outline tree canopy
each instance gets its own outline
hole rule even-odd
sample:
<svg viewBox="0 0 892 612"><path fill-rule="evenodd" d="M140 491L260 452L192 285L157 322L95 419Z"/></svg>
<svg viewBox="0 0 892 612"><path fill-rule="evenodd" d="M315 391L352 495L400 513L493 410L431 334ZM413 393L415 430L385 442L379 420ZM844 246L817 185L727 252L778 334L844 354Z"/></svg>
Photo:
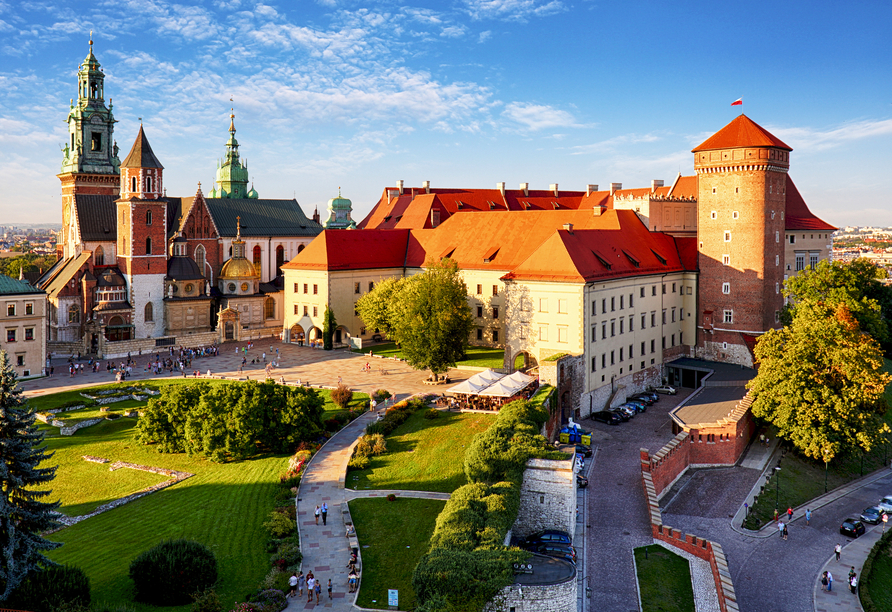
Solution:
<svg viewBox="0 0 892 612"><path fill-rule="evenodd" d="M772 330L762 336L755 349L759 367L758 376L748 384L754 398L752 413L774 424L781 438L790 440L805 456L828 462L841 453L858 450L869 451L891 431L881 417L887 408L883 391L892 379L883 369L883 355L876 340L862 331L858 319L849 307L845 289L841 289L842 297L834 303L809 296L797 302L790 325L780 330ZM870 307L860 311L863 315Z"/></svg>
<svg viewBox="0 0 892 612"><path fill-rule="evenodd" d="M357 309L366 326L385 330L389 338L398 343L408 363L418 369L430 369L435 376L443 373L463 357L468 344L468 337L474 326L474 320L467 302L467 289L455 261L445 258L439 262L430 264L424 272L407 278L385 280L357 301Z"/></svg>
<svg viewBox="0 0 892 612"><path fill-rule="evenodd" d="M38 467L42 462L52 457L42 445L44 436L35 423L36 415L23 403L15 372L11 366L6 351L0 351L0 485L3 489L0 504L0 601L6 600L30 572L52 565L43 553L62 545L42 538L41 533L58 526L56 511L60 503L39 501L52 493L50 491L37 488L48 484L55 476L56 467Z"/></svg>

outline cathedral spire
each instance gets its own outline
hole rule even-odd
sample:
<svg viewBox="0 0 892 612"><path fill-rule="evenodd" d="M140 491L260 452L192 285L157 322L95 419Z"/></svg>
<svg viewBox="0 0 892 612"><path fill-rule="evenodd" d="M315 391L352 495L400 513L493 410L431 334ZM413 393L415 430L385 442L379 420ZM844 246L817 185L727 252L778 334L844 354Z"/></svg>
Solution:
<svg viewBox="0 0 892 612"><path fill-rule="evenodd" d="M257 192L252 188L249 193L248 184L248 172L246 163L239 157L239 144L236 138L236 129L234 125L234 108L230 108L230 116L229 137L226 143L226 150L224 158L220 161L216 174L216 187L209 192L208 197L213 198L257 198Z"/></svg>

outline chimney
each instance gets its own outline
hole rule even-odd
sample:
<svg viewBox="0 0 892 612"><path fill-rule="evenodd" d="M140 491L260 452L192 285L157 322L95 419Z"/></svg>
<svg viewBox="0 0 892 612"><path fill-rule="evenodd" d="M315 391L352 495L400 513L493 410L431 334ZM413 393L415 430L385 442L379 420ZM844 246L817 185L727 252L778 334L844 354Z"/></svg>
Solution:
<svg viewBox="0 0 892 612"><path fill-rule="evenodd" d="M425 194L429 194L430 192L430 181L422 181L422 186L425 192Z"/></svg>
<svg viewBox="0 0 892 612"><path fill-rule="evenodd" d="M573 224L571 223L564 223L563 225L563 229L567 231L570 234L574 233L573 232Z"/></svg>
<svg viewBox="0 0 892 612"><path fill-rule="evenodd" d="M520 183L520 187L519 187L522 192L524 196L529 196L529 183Z"/></svg>
<svg viewBox="0 0 892 612"><path fill-rule="evenodd" d="M597 217L597 216L601 216L606 210L606 206L602 205L598 205L593 207L593 215Z"/></svg>
<svg viewBox="0 0 892 612"><path fill-rule="evenodd" d="M587 187L587 191L586 189L587 196L590 196L593 192L597 192L599 186L596 184L588 184Z"/></svg>
<svg viewBox="0 0 892 612"><path fill-rule="evenodd" d="M658 180L654 179L653 181L652 179L652 192L653 194L656 190L656 189L664 186L664 181L662 180Z"/></svg>
<svg viewBox="0 0 892 612"><path fill-rule="evenodd" d="M400 195L403 195L404 191L404 181L402 180L396 180L396 185Z"/></svg>
<svg viewBox="0 0 892 612"><path fill-rule="evenodd" d="M500 182L496 184L496 185L500 192L503 197L505 196L506 192L506 183L504 182Z"/></svg>
<svg viewBox="0 0 892 612"><path fill-rule="evenodd" d="M614 195L615 191L623 189L622 188L622 183L611 183L610 192L611 196Z"/></svg>
<svg viewBox="0 0 892 612"><path fill-rule="evenodd" d="M558 183L553 183L555 184L550 184L549 188L553 193L554 197L559 197Z"/></svg>
<svg viewBox="0 0 892 612"><path fill-rule="evenodd" d="M440 211L437 207L431 210L431 227L436 229L440 223Z"/></svg>

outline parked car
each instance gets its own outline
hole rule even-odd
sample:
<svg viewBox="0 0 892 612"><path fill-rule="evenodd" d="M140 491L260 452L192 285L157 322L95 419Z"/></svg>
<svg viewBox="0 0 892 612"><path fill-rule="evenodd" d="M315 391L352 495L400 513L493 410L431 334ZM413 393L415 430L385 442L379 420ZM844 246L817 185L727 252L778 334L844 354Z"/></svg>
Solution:
<svg viewBox="0 0 892 612"><path fill-rule="evenodd" d="M577 556L575 549L570 544L554 543L545 543L531 546L527 549L547 556L562 558L572 562L575 566Z"/></svg>
<svg viewBox="0 0 892 612"><path fill-rule="evenodd" d="M668 385L663 385L655 388L654 391L657 393L672 395L674 395L678 392L675 388Z"/></svg>
<svg viewBox="0 0 892 612"><path fill-rule="evenodd" d="M637 413L635 409L629 406L621 405L613 409L622 412L626 414L630 417L634 417Z"/></svg>
<svg viewBox="0 0 892 612"><path fill-rule="evenodd" d="M627 406L631 408L637 412L635 413L641 413L646 411L647 407L647 403L637 401L627 400L622 406Z"/></svg>
<svg viewBox="0 0 892 612"><path fill-rule="evenodd" d="M556 543L560 543L568 545L571 544L571 537L567 532L558 530L545 530L526 538L521 546L524 548L540 544Z"/></svg>
<svg viewBox="0 0 892 612"><path fill-rule="evenodd" d="M646 393L638 393L627 397L627 401L640 401L646 403L647 405L651 405L657 401L657 398L653 395Z"/></svg>
<svg viewBox="0 0 892 612"><path fill-rule="evenodd" d="M584 455L582 457L591 457L593 453L591 447L583 444L578 444L575 448L575 453Z"/></svg>
<svg viewBox="0 0 892 612"><path fill-rule="evenodd" d="M888 495L883 497L877 505L879 507L886 512L892 512L892 495Z"/></svg>
<svg viewBox="0 0 892 612"><path fill-rule="evenodd" d="M863 522L874 524L878 524L882 519L883 510L878 506L872 506L867 508L861 513L860 518Z"/></svg>
<svg viewBox="0 0 892 612"><path fill-rule="evenodd" d="M628 412L617 407L618 408L613 408L608 411L616 414L620 418L623 423L631 419L631 415Z"/></svg>
<svg viewBox="0 0 892 612"><path fill-rule="evenodd" d="M614 412L606 410L602 411L599 411L592 414L591 417L593 420L603 422L612 425L617 425L622 422L622 418Z"/></svg>
<svg viewBox="0 0 892 612"><path fill-rule="evenodd" d="M585 477L577 474L576 479L578 489L579 488L586 488L588 485L588 479Z"/></svg>
<svg viewBox="0 0 892 612"><path fill-rule="evenodd" d="M656 403L659 399L659 395L653 391L644 391L633 395L645 397L650 399L652 403Z"/></svg>
<svg viewBox="0 0 892 612"><path fill-rule="evenodd" d="M373 334L371 338L373 342L382 342L383 340L383 336L379 333L375 333L377 334Z"/></svg>
<svg viewBox="0 0 892 612"><path fill-rule="evenodd" d="M856 538L859 536L864 534L866 530L863 524L860 520L852 519L847 519L841 523L839 530L840 534L851 537Z"/></svg>

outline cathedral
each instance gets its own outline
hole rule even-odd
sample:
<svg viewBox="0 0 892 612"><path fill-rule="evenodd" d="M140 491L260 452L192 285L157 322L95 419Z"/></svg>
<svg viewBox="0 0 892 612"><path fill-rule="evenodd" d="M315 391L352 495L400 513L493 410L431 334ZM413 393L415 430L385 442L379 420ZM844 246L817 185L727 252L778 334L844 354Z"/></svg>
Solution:
<svg viewBox="0 0 892 612"><path fill-rule="evenodd" d="M224 156L217 164L215 183L205 196L199 182L194 196L170 197L164 186L165 168L152 148L143 124L123 162L115 137L112 99L105 100L105 76L90 43L89 53L78 69L78 98L71 101L68 117L69 138L64 147L61 173L63 223L57 263L36 282L48 294L48 348L53 352L90 354L108 357L171 345L198 346L219 341L278 336L282 328L284 303L281 266L299 253L322 229L317 213L308 219L295 199L263 199L248 181L247 163L240 156L233 112L230 121Z"/></svg>

